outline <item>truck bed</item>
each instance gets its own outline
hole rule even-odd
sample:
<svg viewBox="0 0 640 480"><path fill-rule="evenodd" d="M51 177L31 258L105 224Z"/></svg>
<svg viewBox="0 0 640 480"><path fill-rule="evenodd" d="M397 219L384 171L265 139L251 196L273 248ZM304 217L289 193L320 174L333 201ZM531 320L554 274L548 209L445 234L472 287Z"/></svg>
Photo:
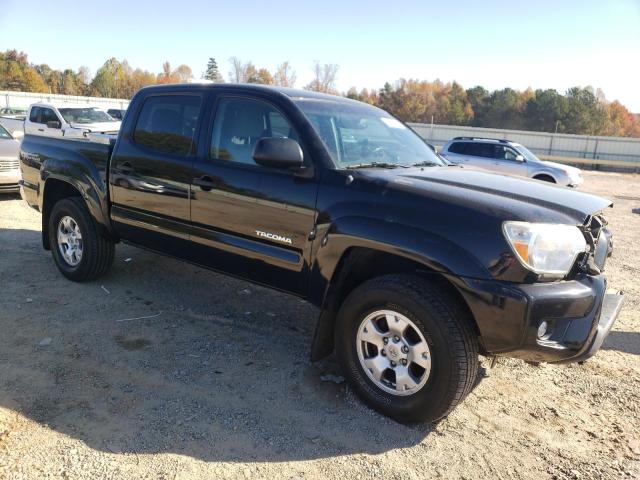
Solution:
<svg viewBox="0 0 640 480"><path fill-rule="evenodd" d="M107 183L108 165L115 139L101 136L78 139L53 138L49 137L32 135L25 135L21 144L23 185L25 198L29 204L35 207L40 203L39 196L41 192L40 184L44 179L42 174L46 171L46 176L66 178L70 175L85 184L91 184L106 200L107 194Z"/></svg>

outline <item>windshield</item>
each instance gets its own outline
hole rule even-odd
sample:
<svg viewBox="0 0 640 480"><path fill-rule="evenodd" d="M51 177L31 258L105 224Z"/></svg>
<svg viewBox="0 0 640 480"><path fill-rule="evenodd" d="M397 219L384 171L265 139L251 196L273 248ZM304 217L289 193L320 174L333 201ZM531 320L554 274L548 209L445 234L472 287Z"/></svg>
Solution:
<svg viewBox="0 0 640 480"><path fill-rule="evenodd" d="M400 122L382 110L363 104L340 102L303 98L295 102L309 120L327 148L337 166L341 168L352 168L376 166L390 167L418 165L445 165L419 136Z"/></svg>
<svg viewBox="0 0 640 480"><path fill-rule="evenodd" d="M540 162L540 159L534 154L532 152L522 145L518 144L514 144L514 145L520 153L524 156L527 161L536 162Z"/></svg>
<svg viewBox="0 0 640 480"><path fill-rule="evenodd" d="M86 124L100 122L113 122L117 121L114 119L105 112L96 108L60 108L59 111L66 122L71 123L75 123Z"/></svg>
<svg viewBox="0 0 640 480"><path fill-rule="evenodd" d="M8 139L12 138L11 136L5 128L1 125L0 126L0 139Z"/></svg>

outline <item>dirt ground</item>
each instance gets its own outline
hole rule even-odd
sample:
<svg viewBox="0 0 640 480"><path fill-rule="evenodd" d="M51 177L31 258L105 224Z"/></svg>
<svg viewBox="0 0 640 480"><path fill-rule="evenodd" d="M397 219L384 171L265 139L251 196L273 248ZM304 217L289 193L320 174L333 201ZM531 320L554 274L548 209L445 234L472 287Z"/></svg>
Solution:
<svg viewBox="0 0 640 480"><path fill-rule="evenodd" d="M611 286L627 292L626 304L601 353L583 365L533 367L517 360L501 360L494 370L486 369L478 385L462 405L437 425L402 426L364 407L345 385L320 380L326 374L340 375L333 359L315 365L307 359L317 310L300 300L120 244L113 270L99 282L77 285L63 279L40 243L40 216L13 195L0 198L0 479L87 478L211 479L224 478L347 479L386 478L403 480L425 478L507 479L512 478L607 479L640 478L640 199L640 175L586 172L584 189L613 199L616 207L607 214L615 236L615 251L607 266Z"/></svg>

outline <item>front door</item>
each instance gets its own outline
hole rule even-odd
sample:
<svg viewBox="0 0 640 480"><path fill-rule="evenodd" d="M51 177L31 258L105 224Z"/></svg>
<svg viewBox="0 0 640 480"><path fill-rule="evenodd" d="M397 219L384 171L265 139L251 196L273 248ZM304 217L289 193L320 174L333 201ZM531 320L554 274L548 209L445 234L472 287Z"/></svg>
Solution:
<svg viewBox="0 0 640 480"><path fill-rule="evenodd" d="M157 250L171 253L177 256L186 249L185 242L189 240L190 218L190 190L195 152L196 136L203 100L200 95L172 93L168 95L153 95L146 98L137 115L132 131L121 136L113 155L110 166L110 183L112 204L112 216L117 231L123 239Z"/></svg>
<svg viewBox="0 0 640 480"><path fill-rule="evenodd" d="M501 173L516 176L527 176L527 171L526 164L519 153L509 146L505 145L495 145L495 157L494 162L495 171Z"/></svg>
<svg viewBox="0 0 640 480"><path fill-rule="evenodd" d="M300 141L297 133L280 109L263 99L234 96L220 96L216 102L214 120L207 139L202 140L208 146L194 166L193 187L191 207L193 252L195 256L193 260L219 270L290 292L302 295L306 293L312 230L315 222L315 204L318 185L316 178L306 178L292 171L266 167L256 164L251 156L258 139L265 137L285 137ZM305 164L310 164L311 159L305 156Z"/></svg>

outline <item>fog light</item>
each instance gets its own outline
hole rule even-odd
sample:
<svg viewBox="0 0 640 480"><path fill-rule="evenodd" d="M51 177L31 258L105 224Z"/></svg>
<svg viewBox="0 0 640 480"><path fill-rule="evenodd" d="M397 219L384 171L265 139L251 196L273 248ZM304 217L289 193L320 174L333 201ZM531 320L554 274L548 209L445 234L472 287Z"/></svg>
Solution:
<svg viewBox="0 0 640 480"><path fill-rule="evenodd" d="M543 339L547 334L549 329L549 325L546 321L542 321L538 328L537 335L538 339Z"/></svg>

